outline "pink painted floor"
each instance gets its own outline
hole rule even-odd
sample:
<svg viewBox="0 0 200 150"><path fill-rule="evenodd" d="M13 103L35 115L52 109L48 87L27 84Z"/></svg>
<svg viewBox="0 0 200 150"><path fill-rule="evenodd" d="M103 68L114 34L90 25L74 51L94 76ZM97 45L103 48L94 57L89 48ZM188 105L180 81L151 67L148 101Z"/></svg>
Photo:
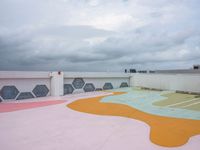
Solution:
<svg viewBox="0 0 200 150"><path fill-rule="evenodd" d="M54 99L67 100L66 102L60 104L50 105L43 107L37 107L9 112L0 113L0 149L3 150L169 150L199 150L200 144L200 136L196 136L191 138L188 143L180 147L172 148L166 148L153 144L149 139L149 133L150 129L148 125L140 121L122 117L104 116L83 113L72 110L66 107L66 104L76 100L76 99L107 94L111 93L98 92L93 93L88 93L71 95L64 97L56 98Z"/></svg>
<svg viewBox="0 0 200 150"><path fill-rule="evenodd" d="M0 113L5 112L10 112L20 110L29 109L34 108L47 106L52 105L58 104L66 102L65 100L49 100L51 101L47 100L49 101L34 102L30 102L18 103L4 103L0 104Z"/></svg>

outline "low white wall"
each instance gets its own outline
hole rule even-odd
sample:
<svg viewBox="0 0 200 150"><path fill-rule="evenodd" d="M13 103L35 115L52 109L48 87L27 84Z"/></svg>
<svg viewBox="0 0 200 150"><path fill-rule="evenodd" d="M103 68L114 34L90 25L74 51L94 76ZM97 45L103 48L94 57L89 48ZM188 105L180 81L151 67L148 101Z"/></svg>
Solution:
<svg viewBox="0 0 200 150"><path fill-rule="evenodd" d="M200 75L198 74L133 74L133 76L131 80L131 83L135 85L133 86L138 86L143 87L160 89L167 90L175 90L191 92L200 92Z"/></svg>
<svg viewBox="0 0 200 150"><path fill-rule="evenodd" d="M50 96L61 96L65 94L76 93L90 91L99 90L100 88L103 89L105 83L111 84L107 86L108 89L110 85L114 88L119 88L122 83L126 83L129 87L129 82L130 74L121 73L95 72L38 72L15 71L14 71L0 71L0 101L3 100L7 101L8 100L25 99L37 97ZM81 88L79 87L81 84Z"/></svg>
<svg viewBox="0 0 200 150"><path fill-rule="evenodd" d="M82 92L86 92L98 90L103 90L122 87L131 86L137 86L151 88L167 90L175 90L192 92L196 92L200 93L200 74L137 74L106 72L27 72L19 71L21 72L11 71L0 71L0 100L11 100L32 98L52 95L53 96L61 96L65 94L78 93Z"/></svg>
<svg viewBox="0 0 200 150"><path fill-rule="evenodd" d="M114 88L118 88L123 85L121 84L126 82L128 87L130 84L130 74L120 73L101 72L65 72L64 75L64 82L65 86L67 84L69 87L65 87L68 88L70 88L70 86L73 88L73 90L67 92L65 88L64 91L65 89L65 94L73 93L77 93L84 92L88 90L102 90L106 87L106 88L110 88L106 86L104 85L107 84L109 87L109 84ZM84 82L84 84L80 85L80 88L76 88L74 85L76 81L76 79L80 79L80 82ZM92 84L91 87L87 87L88 84ZM86 88L83 88L85 87L86 85Z"/></svg>
<svg viewBox="0 0 200 150"><path fill-rule="evenodd" d="M27 98L31 98L43 96L49 96L50 94L50 79L49 72L33 72L15 71L0 71L0 99L7 100L11 100Z"/></svg>

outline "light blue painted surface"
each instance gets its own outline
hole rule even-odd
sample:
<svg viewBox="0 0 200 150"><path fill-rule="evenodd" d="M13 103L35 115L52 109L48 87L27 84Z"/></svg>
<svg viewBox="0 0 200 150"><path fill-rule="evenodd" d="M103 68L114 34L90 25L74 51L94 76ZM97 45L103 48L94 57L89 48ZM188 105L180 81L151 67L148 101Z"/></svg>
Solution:
<svg viewBox="0 0 200 150"><path fill-rule="evenodd" d="M185 109L173 108L157 106L153 105L154 102L166 99L167 98L161 95L165 94L174 92L172 91L149 91L139 90L131 88L120 88L122 89L117 89L111 90L109 91L118 92L127 92L126 94L109 96L105 97L100 101L103 102L109 102L123 104L130 106L144 112L156 115L163 116L178 118L192 119L199 120L200 120L200 112L198 111L187 110Z"/></svg>

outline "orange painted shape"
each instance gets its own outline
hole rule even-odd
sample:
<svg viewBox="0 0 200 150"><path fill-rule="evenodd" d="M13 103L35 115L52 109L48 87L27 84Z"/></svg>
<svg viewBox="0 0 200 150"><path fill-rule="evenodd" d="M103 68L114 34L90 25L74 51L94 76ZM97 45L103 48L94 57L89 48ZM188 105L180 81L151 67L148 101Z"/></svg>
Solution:
<svg viewBox="0 0 200 150"><path fill-rule="evenodd" d="M195 135L200 134L200 120L183 119L168 117L161 116L149 114L141 111L129 106L121 104L107 103L103 103L99 101L106 96L98 96L100 97L82 99L78 100L67 105L69 108L82 112L91 113L93 114L104 115L121 116L139 120L144 122L148 124L149 125L151 129L150 134L150 140L154 143L158 145L169 147L173 147L180 146L184 144L188 141L190 137ZM122 94L125 92L115 92L114 95L117 95Z"/></svg>

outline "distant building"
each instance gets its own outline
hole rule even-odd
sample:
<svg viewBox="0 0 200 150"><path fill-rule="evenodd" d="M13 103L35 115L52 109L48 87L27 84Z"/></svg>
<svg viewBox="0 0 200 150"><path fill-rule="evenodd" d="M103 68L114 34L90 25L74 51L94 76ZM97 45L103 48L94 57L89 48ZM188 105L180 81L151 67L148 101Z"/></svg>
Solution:
<svg viewBox="0 0 200 150"><path fill-rule="evenodd" d="M200 69L200 65L193 65L193 69L196 70L196 69Z"/></svg>
<svg viewBox="0 0 200 150"><path fill-rule="evenodd" d="M155 73L163 73L176 74L180 74L178 73L183 74L200 74L200 69L178 69L174 70L155 70Z"/></svg>
<svg viewBox="0 0 200 150"><path fill-rule="evenodd" d="M178 69L164 70L138 70L137 73L151 73L166 74L200 74L200 65L192 65L194 66L190 69Z"/></svg>
<svg viewBox="0 0 200 150"><path fill-rule="evenodd" d="M181 69L167 70L155 70L155 73L163 73L176 74L180 74L178 73L183 74L200 74L200 65L193 65L193 68L191 69Z"/></svg>
<svg viewBox="0 0 200 150"><path fill-rule="evenodd" d="M130 73L136 73L136 69L130 69L130 71L129 69Z"/></svg>
<svg viewBox="0 0 200 150"><path fill-rule="evenodd" d="M136 69L128 69L130 70L125 69L124 72L127 73L136 73Z"/></svg>

